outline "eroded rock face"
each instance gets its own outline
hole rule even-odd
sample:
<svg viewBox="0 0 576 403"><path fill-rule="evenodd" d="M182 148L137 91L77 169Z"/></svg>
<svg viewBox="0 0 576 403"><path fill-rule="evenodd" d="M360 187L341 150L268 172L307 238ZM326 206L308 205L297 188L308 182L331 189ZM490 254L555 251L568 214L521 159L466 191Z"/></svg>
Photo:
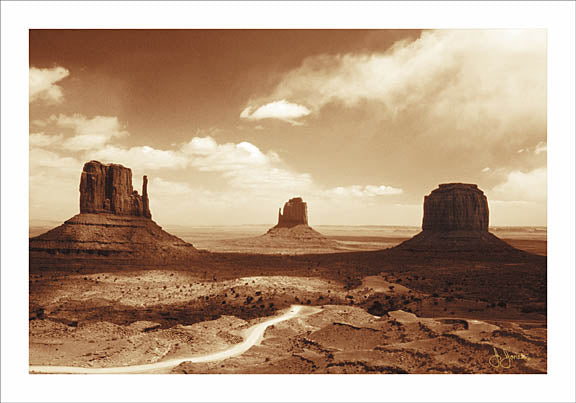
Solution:
<svg viewBox="0 0 576 403"><path fill-rule="evenodd" d="M104 213L151 218L147 189L147 177L144 175L143 184L142 195L139 195L137 191L132 188L132 173L130 169L118 164L110 164L106 165L96 161L90 161L85 164L82 172L80 186L80 213Z"/></svg>
<svg viewBox="0 0 576 403"><path fill-rule="evenodd" d="M442 232L453 231L488 231L489 219L489 212L487 199L483 192L474 184L452 183L442 184L424 199L424 214L422 228L423 231L438 231Z"/></svg>
<svg viewBox="0 0 576 403"><path fill-rule="evenodd" d="M97 161L90 161L84 165L80 185L80 213L53 229L29 240L30 266L36 268L47 265L76 264L74 259L96 259L98 264L129 265L136 263L140 265L160 265L186 262L198 252L192 245L165 231L151 219L147 189L147 176L143 177L142 196L132 188L132 173L130 169L118 164L105 165Z"/></svg>
<svg viewBox="0 0 576 403"><path fill-rule="evenodd" d="M307 204L300 197L296 197L289 200L279 212L278 218L278 222L277 227L292 227L298 225L308 225Z"/></svg>
<svg viewBox="0 0 576 403"><path fill-rule="evenodd" d="M495 259L522 258L526 257L527 253L514 248L488 231L489 221L489 215L487 199L483 192L475 184L449 183L442 184L429 195L425 196L422 232L390 250L390 254L395 254L399 256L422 259L433 258L448 258L485 259Z"/></svg>

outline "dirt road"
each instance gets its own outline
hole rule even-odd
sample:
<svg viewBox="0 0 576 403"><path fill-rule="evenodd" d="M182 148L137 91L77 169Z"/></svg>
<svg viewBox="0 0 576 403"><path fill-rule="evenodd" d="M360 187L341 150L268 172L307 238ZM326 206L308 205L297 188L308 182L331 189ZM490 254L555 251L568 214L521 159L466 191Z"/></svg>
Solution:
<svg viewBox="0 0 576 403"><path fill-rule="evenodd" d="M312 314L320 311L319 308L296 305L292 305L287 313L282 315L255 325L246 330L246 336L244 341L225 350L200 356L186 357L148 364L137 365L122 367L96 368L57 366L30 366L29 373L35 373L68 374L120 374L152 372L164 369L170 369L184 362L202 363L222 360L242 354L261 341L267 328L275 324L291 319Z"/></svg>

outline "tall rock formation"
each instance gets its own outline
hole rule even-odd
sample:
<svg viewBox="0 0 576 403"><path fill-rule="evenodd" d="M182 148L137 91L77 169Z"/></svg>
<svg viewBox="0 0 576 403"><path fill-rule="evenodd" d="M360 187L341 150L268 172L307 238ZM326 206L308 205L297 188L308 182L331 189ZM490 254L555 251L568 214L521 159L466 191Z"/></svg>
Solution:
<svg viewBox="0 0 576 403"><path fill-rule="evenodd" d="M303 201L301 197L297 197L291 199L284 204L283 210L281 209L279 210L278 221L277 227L293 227L297 225L308 225L307 203Z"/></svg>
<svg viewBox="0 0 576 403"><path fill-rule="evenodd" d="M143 180L142 197L132 186L132 173L130 169L118 164L111 164L105 165L97 161L90 161L85 164L81 175L80 188L80 213L107 213L130 216L151 218L147 190L147 178L145 175Z"/></svg>
<svg viewBox="0 0 576 403"><path fill-rule="evenodd" d="M489 212L487 199L483 192L475 184L453 183L441 184L424 199L424 212L422 226L422 232L392 249L391 253L417 252L421 255L441 256L445 254L471 254L475 256L482 256L499 255L513 253L524 253L514 248L489 232Z"/></svg>
<svg viewBox="0 0 576 403"><path fill-rule="evenodd" d="M338 250L338 244L334 241L327 238L322 234L312 228L308 224L308 214L307 203L303 201L301 197L296 197L290 199L278 213L278 223L267 231L267 233L257 238L254 243L255 248L259 250L266 249L270 252L275 253L305 253L333 251Z"/></svg>
<svg viewBox="0 0 576 403"><path fill-rule="evenodd" d="M488 231L489 217L489 212L487 199L483 192L474 184L452 183L442 184L429 195L424 197L424 212L422 230L427 231L454 231L458 230L467 231Z"/></svg>
<svg viewBox="0 0 576 403"><path fill-rule="evenodd" d="M29 245L31 266L46 265L52 261L56 264L64 264L74 257L80 259L100 259L100 263L115 264L141 264L155 265L170 264L177 261L186 261L197 252L192 245L166 232L151 219L147 187L148 181L146 176L143 177L142 196L132 188L132 173L130 169L117 164L104 165L96 160L85 163L80 180L80 213L68 220L58 227L31 239Z"/></svg>

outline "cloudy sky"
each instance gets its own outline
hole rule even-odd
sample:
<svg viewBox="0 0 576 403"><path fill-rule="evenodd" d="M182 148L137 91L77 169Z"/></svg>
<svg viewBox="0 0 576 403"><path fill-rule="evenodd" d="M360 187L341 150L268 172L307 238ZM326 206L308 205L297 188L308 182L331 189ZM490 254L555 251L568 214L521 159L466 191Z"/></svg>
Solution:
<svg viewBox="0 0 576 403"><path fill-rule="evenodd" d="M491 225L546 225L546 32L542 30L451 30L429 31L407 30L169 30L31 30L30 39L30 224L68 218L79 212L79 181L83 163L92 159L122 164L133 169L135 186L140 187L142 174L148 175L152 215L159 224L204 225L274 223L278 210L289 197L302 196L309 205L310 224L389 225L420 225L423 197L443 182L477 183L490 199Z"/></svg>

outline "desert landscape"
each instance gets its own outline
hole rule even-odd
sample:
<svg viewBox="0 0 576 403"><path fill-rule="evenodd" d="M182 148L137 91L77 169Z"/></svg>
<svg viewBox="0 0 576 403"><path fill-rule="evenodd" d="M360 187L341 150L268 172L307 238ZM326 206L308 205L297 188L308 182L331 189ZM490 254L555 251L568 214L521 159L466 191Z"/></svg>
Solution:
<svg viewBox="0 0 576 403"><path fill-rule="evenodd" d="M181 238L169 234L156 225L137 192L132 190L130 169L92 161L85 164L80 183L80 214L54 229L30 239L30 373L546 373L546 228L502 228L493 230L508 242L489 232L486 196L474 185L444 184L425 198L423 230L409 239L412 228L335 228L325 236L308 225L307 202L294 197L280 210L278 223L266 233L253 236L260 228L236 229L234 239L216 239L231 234L235 229L182 231ZM143 193L148 198L145 179Z"/></svg>
<svg viewBox="0 0 576 403"><path fill-rule="evenodd" d="M28 172L28 193L21 190L27 181L19 180L9 194L29 197L20 206L28 212L28 371L39 383L50 379L42 374L548 374L548 356L547 31L543 29L29 29Z"/></svg>

